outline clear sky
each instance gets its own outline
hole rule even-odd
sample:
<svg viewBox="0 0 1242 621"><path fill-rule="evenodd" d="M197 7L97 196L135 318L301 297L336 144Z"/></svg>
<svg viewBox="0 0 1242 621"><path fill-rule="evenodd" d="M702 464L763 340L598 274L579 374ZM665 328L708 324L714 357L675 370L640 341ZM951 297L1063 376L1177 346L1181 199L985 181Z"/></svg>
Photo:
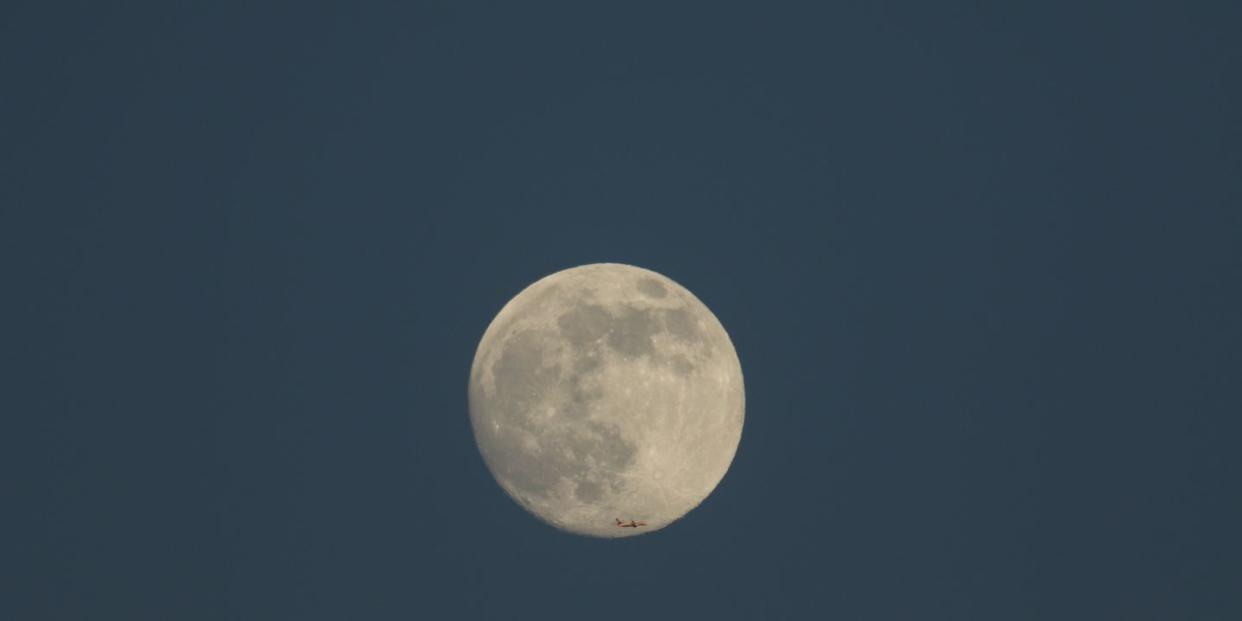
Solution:
<svg viewBox="0 0 1242 621"><path fill-rule="evenodd" d="M5 536L0 616L9 619L295 620L504 618L601 619L1242 619L1242 160L1242 5L1237 2L838 2L795 8L758 3L512 3L467 9L465 3L14 2L0 8L0 224L4 306ZM558 269L606 260L659 270L694 291L729 329L746 373L746 428L733 466L712 497L678 524L644 537L609 542L568 536L529 517L492 481L473 443L466 407L466 380L477 341L498 309L524 286Z"/></svg>

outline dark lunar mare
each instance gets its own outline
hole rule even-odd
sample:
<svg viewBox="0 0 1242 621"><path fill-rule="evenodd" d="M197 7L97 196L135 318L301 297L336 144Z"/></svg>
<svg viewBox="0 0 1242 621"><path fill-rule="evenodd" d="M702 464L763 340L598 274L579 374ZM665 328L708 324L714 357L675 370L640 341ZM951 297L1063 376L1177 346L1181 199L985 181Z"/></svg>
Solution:
<svg viewBox="0 0 1242 621"><path fill-rule="evenodd" d="M523 330L513 334L503 344L502 353L493 366L496 395L489 403L502 409L500 419L527 433L513 433L510 429L494 435L496 449L488 458L501 477L519 491L535 499L548 497L564 478L575 482L575 494L584 501L599 499L605 485L613 492L621 490L624 481L615 474L625 471L633 462L637 449L625 441L613 425L585 418L586 411L600 393L584 388L582 379L600 364L598 355L581 356L573 369L563 369L559 363L546 361L559 359L561 334L545 330ZM547 406L543 395L555 392L556 384L570 382L570 399L553 418L542 417L539 410ZM578 480L584 462L598 465L590 470L604 476L602 481ZM603 324L589 322L596 318L589 309L582 315L586 318L581 334ZM525 443L529 437L537 441L533 448Z"/></svg>

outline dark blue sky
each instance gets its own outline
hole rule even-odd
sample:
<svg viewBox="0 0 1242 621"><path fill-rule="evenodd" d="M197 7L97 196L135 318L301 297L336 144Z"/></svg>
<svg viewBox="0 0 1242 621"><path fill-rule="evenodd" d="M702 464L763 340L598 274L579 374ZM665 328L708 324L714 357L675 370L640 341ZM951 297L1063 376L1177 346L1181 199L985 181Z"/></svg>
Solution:
<svg viewBox="0 0 1242 621"><path fill-rule="evenodd" d="M1196 619L1242 619L1242 388L1242 52L1239 3L828 3L812 8L562 3L466 10L463 3L202 3L8 2L0 10L0 199L6 324L6 445L5 619L439 619L458 618ZM478 340L498 308L525 285L555 270L601 260L636 264L671 276L707 302L733 336L747 379L747 421L738 455L715 495L673 527L634 540L602 541L571 537L531 519L493 483L473 445L465 404L467 372Z"/></svg>

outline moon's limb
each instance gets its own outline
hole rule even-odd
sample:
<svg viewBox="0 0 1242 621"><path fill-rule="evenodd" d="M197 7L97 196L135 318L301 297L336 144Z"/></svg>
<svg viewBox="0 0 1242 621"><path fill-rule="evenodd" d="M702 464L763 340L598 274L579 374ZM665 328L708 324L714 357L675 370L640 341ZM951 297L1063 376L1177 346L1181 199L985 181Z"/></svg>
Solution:
<svg viewBox="0 0 1242 621"><path fill-rule="evenodd" d="M740 364L729 337L713 314L685 288L655 272L621 264L596 264L561 271L535 282L505 305L485 332L474 358L469 385L470 415L478 446L492 474L508 494L537 517L566 531L602 537L629 536L665 527L701 503L725 475L738 446L744 417L744 392ZM647 521L647 528L615 528L615 518Z"/></svg>

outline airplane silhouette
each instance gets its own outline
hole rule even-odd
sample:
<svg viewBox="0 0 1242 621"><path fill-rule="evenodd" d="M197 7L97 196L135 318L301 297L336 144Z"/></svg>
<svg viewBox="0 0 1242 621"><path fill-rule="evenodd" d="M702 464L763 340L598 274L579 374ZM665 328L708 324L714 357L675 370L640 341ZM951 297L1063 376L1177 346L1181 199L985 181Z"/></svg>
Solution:
<svg viewBox="0 0 1242 621"><path fill-rule="evenodd" d="M636 521L631 519L627 522L624 522L618 518L615 518L616 522L616 526L624 528L635 528L648 525L645 521Z"/></svg>

